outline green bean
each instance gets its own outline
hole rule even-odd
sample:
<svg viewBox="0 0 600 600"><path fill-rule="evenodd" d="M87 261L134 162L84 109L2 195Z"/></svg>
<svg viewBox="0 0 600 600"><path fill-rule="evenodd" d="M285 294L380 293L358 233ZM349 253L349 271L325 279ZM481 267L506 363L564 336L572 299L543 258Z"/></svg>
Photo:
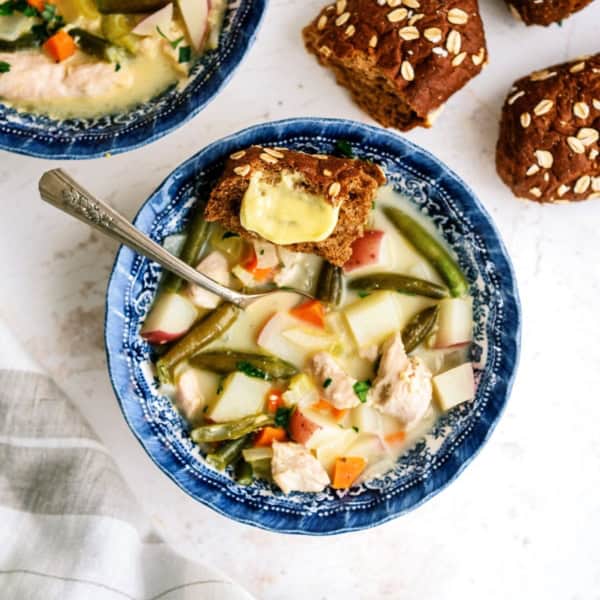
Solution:
<svg viewBox="0 0 600 600"><path fill-rule="evenodd" d="M278 358L260 354L253 354L224 350L197 354L189 360L192 365L218 373L225 374L237 371L243 372L250 376L254 376L264 379L287 379L297 374L298 370L295 366Z"/></svg>
<svg viewBox="0 0 600 600"><path fill-rule="evenodd" d="M341 268L325 261L321 269L317 283L316 294L317 298L325 302L330 303L336 306L340 304L343 290L343 277Z"/></svg>
<svg viewBox="0 0 600 600"><path fill-rule="evenodd" d="M271 482L272 480L271 458L261 459L262 460L253 461L251 464L252 470L254 477L260 479L265 480Z"/></svg>
<svg viewBox="0 0 600 600"><path fill-rule="evenodd" d="M223 303L198 323L166 353L157 361L157 370L159 378L163 383L169 383L171 379L171 371L178 363L191 357L215 339L221 336L234 322L240 313L240 309L231 303Z"/></svg>
<svg viewBox="0 0 600 600"><path fill-rule="evenodd" d="M349 284L350 289L370 291L382 289L385 290L395 290L401 293L422 296L439 299L448 296L448 290L442 286L432 282L417 278L393 273L376 273L352 280Z"/></svg>
<svg viewBox="0 0 600 600"><path fill-rule="evenodd" d="M38 47L41 42L39 37L33 33L26 33L14 40L4 40L0 39L0 51L7 52L11 52L29 48Z"/></svg>
<svg viewBox="0 0 600 600"><path fill-rule="evenodd" d="M107 62L118 62L126 57L124 51L103 38L90 33L84 29L78 28L74 28L68 31L75 40L80 49L87 54Z"/></svg>
<svg viewBox="0 0 600 600"><path fill-rule="evenodd" d="M431 332L437 320L439 309L438 305L434 305L426 308L417 314L407 323L402 332L402 340L406 352L409 353L422 343Z"/></svg>
<svg viewBox="0 0 600 600"><path fill-rule="evenodd" d="M208 240L210 232L210 224L204 220L203 207L198 207L198 211L189 226L187 235L182 248L179 258L187 264L193 266L198 257ZM161 283L161 290L173 292L178 292L184 282L180 277L167 271Z"/></svg>
<svg viewBox="0 0 600 600"><path fill-rule="evenodd" d="M433 267L447 284L452 296L465 296L468 292L469 284L457 263L438 241L418 223L404 212L394 207L388 206L383 209L386 215L398 230Z"/></svg>
<svg viewBox="0 0 600 600"><path fill-rule="evenodd" d="M233 463L239 459L243 450L251 441L251 433L238 439L235 439L223 444L217 449L206 457L207 461L216 468L220 470L225 470L227 466Z"/></svg>
<svg viewBox="0 0 600 600"><path fill-rule="evenodd" d="M229 440L236 440L256 430L266 426L274 424L274 416L265 414L257 414L248 416L236 421L227 422L204 425L194 429L191 433L191 437L196 443L209 442L215 442Z"/></svg>
<svg viewBox="0 0 600 600"><path fill-rule="evenodd" d="M237 462L235 469L235 478L238 484L246 486L252 484L254 479L253 469L251 464L247 462L243 459L242 459Z"/></svg>
<svg viewBox="0 0 600 600"><path fill-rule="evenodd" d="M117 13L130 14L152 13L162 8L169 3L170 0L96 0L97 7L100 13L105 14Z"/></svg>

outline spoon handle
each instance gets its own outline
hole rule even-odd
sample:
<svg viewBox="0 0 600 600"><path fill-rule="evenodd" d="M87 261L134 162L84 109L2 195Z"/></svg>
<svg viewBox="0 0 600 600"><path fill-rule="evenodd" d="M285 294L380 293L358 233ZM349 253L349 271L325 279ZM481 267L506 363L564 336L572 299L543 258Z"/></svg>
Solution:
<svg viewBox="0 0 600 600"><path fill-rule="evenodd" d="M137 229L115 210L90 194L61 169L54 169L43 174L39 182L39 191L43 200L105 234L142 255L156 262L166 269L187 281L198 285L232 303L242 307L246 304L244 296L220 284L199 272L167 251Z"/></svg>

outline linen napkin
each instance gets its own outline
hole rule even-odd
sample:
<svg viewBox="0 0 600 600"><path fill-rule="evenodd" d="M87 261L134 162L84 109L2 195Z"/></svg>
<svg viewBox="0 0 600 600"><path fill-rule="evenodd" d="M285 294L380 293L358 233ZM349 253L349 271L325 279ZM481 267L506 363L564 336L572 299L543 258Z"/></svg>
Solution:
<svg viewBox="0 0 600 600"><path fill-rule="evenodd" d="M8 600L253 600L250 595L216 570L184 559L159 540L153 532L109 454L75 408L50 378L30 359L0 320L0 599Z"/></svg>

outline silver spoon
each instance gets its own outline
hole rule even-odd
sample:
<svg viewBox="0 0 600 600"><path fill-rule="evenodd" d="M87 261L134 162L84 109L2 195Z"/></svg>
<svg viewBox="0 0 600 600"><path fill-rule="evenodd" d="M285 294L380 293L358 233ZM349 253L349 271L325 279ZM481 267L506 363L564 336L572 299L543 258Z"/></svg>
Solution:
<svg viewBox="0 0 600 600"><path fill-rule="evenodd" d="M39 181L39 191L43 200L159 264L164 268L185 280L201 287L242 308L246 307L256 300L283 290L273 289L257 293L248 294L231 290L196 270L169 252L138 230L114 209L94 197L61 169L54 169L44 173ZM314 297L302 290L286 288L285 290L297 293L308 298Z"/></svg>

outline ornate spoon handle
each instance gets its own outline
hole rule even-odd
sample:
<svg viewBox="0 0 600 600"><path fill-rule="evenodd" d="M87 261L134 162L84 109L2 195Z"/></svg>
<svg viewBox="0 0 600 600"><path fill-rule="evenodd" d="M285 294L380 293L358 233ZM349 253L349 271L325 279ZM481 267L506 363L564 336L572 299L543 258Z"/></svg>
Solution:
<svg viewBox="0 0 600 600"><path fill-rule="evenodd" d="M198 285L232 303L244 307L253 297L238 293L220 284L199 272L168 252L161 246L139 231L114 209L94 197L61 169L56 169L44 173L39 182L40 195L45 201L145 256L187 281Z"/></svg>

